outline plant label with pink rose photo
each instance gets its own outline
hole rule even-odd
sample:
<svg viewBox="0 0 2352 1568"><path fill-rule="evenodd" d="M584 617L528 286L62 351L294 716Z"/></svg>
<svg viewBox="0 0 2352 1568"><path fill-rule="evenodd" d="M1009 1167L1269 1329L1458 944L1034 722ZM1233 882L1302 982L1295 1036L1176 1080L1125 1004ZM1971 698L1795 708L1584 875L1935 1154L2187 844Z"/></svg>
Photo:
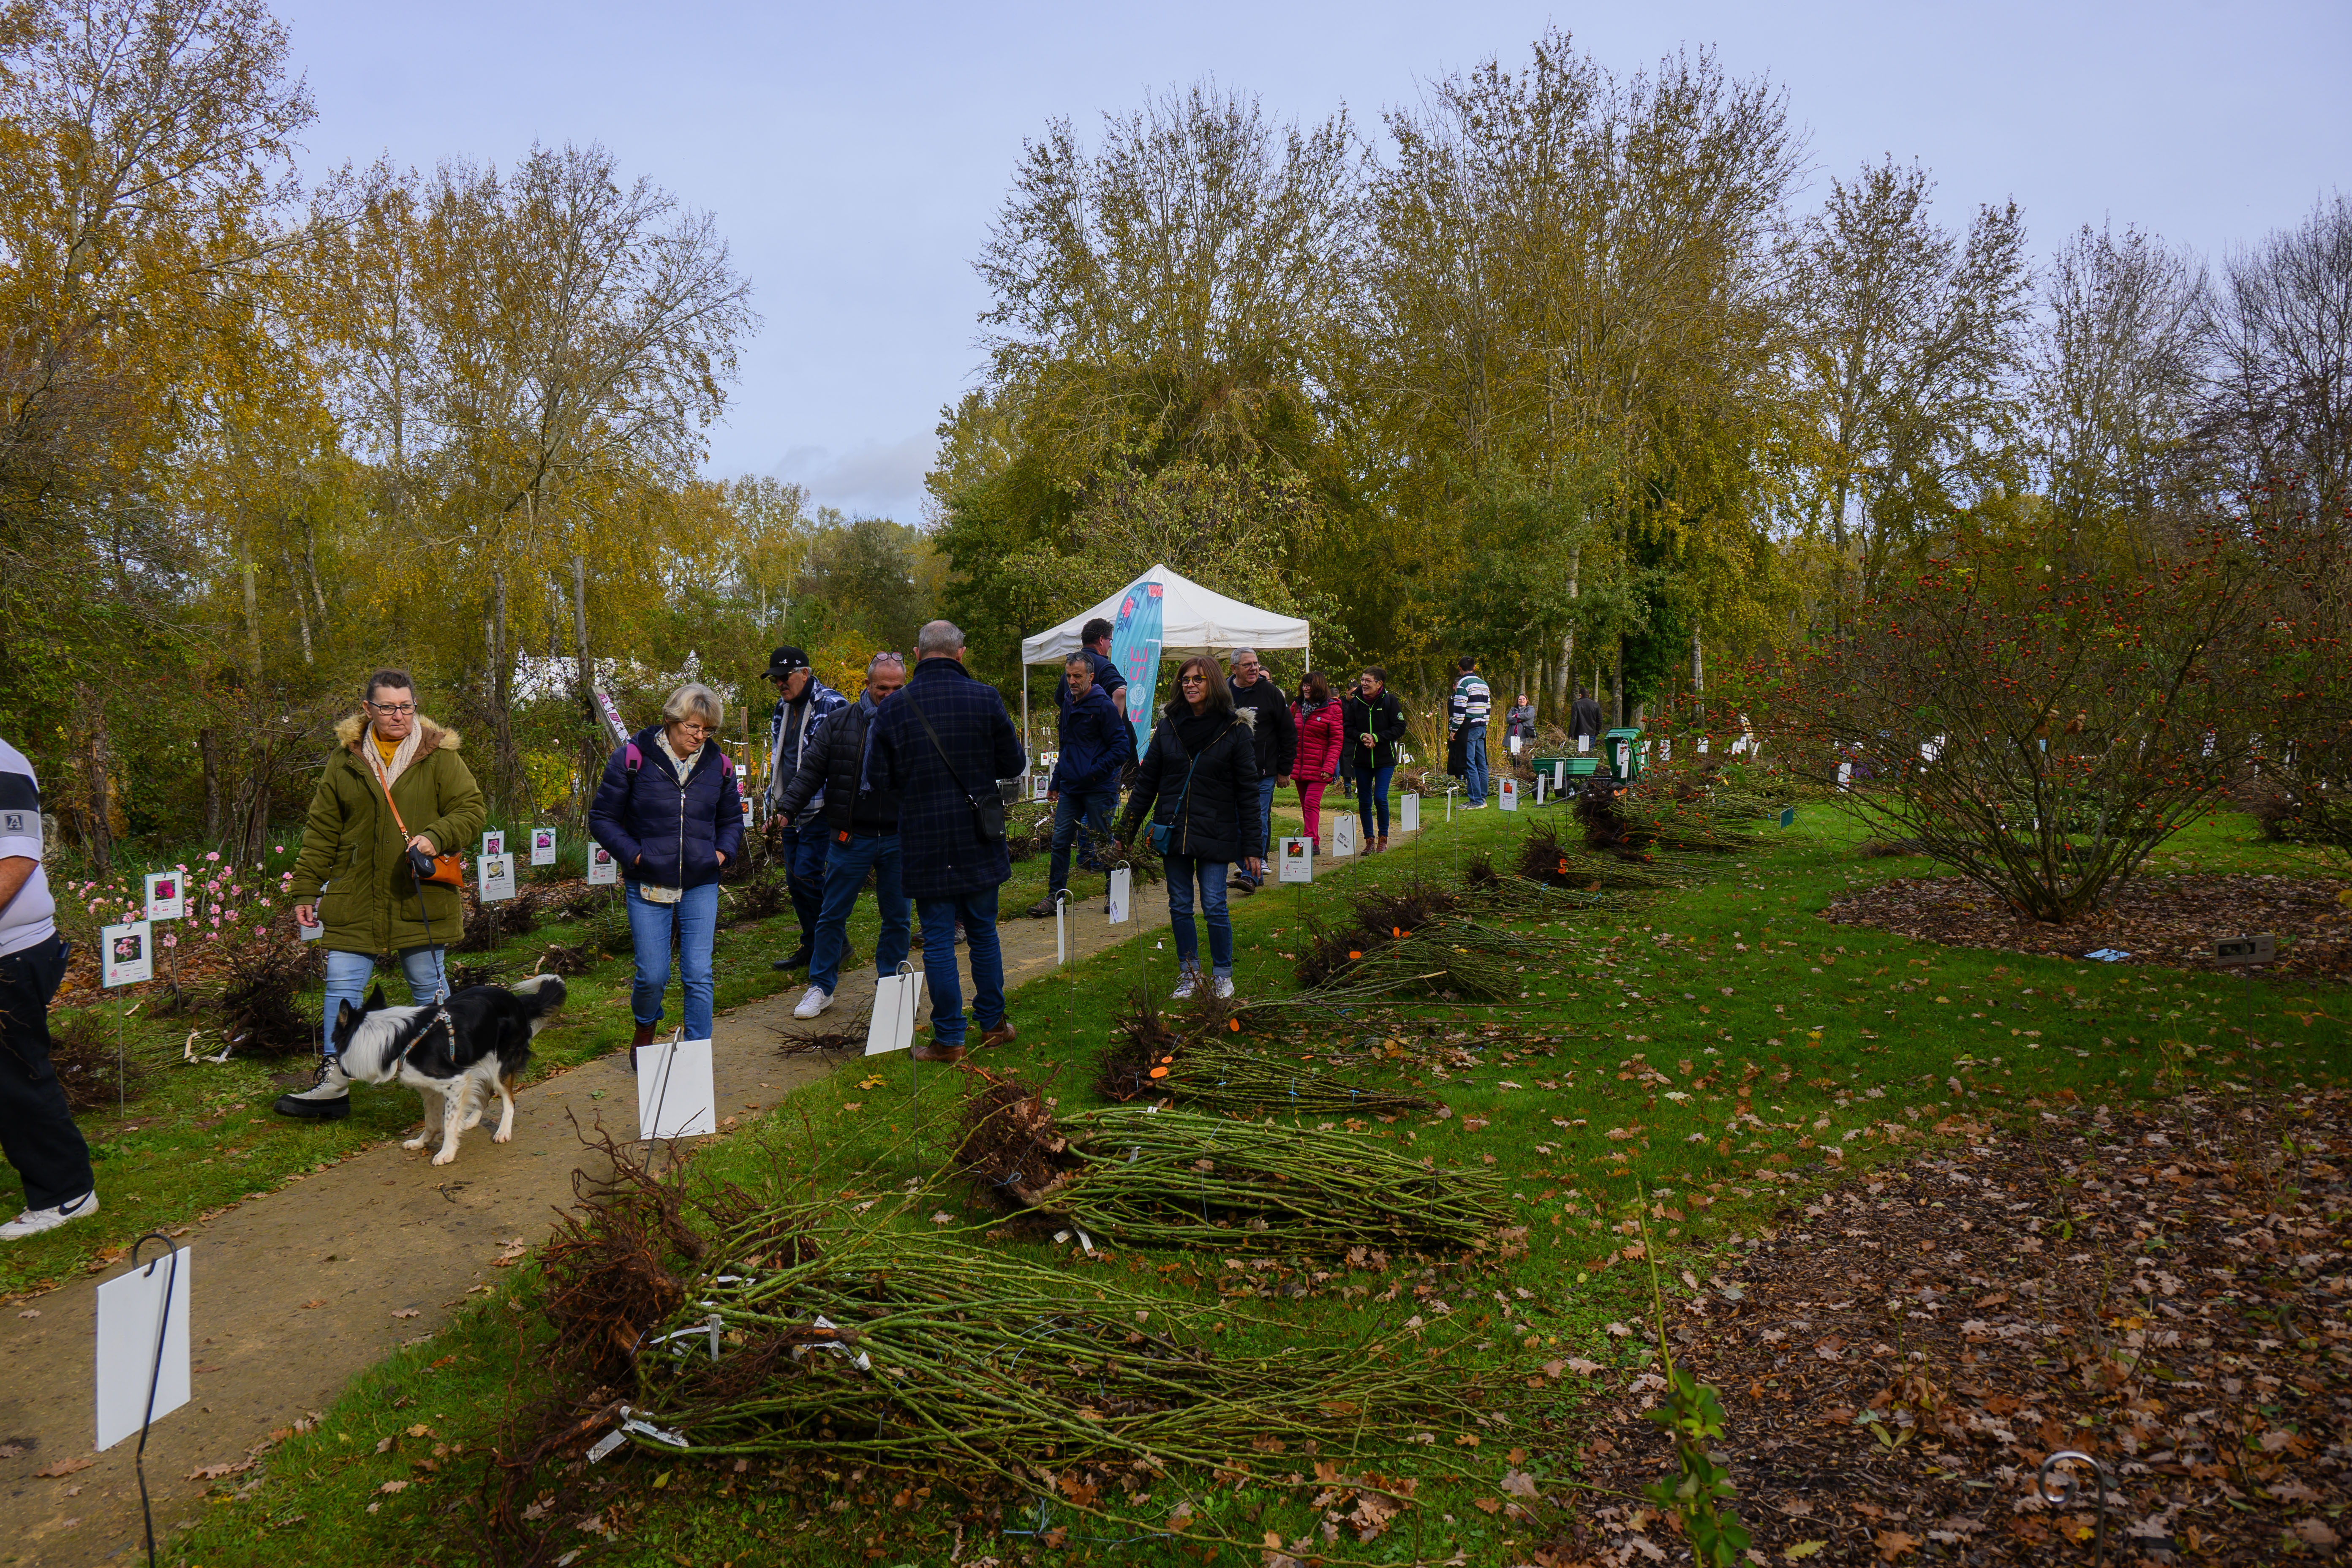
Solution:
<svg viewBox="0 0 2352 1568"><path fill-rule="evenodd" d="M184 884L183 873L173 870L149 874L144 878L146 897L145 918L150 921L183 919L185 911Z"/></svg>
<svg viewBox="0 0 2352 1568"><path fill-rule="evenodd" d="M537 828L532 831L530 864L535 867L554 865L557 858L556 834L552 828Z"/></svg>
<svg viewBox="0 0 2352 1568"><path fill-rule="evenodd" d="M143 920L103 928L100 934L100 952L102 963L102 986L110 988L149 982L153 974L152 927Z"/></svg>

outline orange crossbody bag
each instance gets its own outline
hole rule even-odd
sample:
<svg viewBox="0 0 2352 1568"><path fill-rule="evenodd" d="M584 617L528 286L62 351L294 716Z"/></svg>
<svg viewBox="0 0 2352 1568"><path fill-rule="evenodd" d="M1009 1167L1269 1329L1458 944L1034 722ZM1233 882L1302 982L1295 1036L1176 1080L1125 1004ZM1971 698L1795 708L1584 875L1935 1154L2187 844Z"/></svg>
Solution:
<svg viewBox="0 0 2352 1568"><path fill-rule="evenodd" d="M440 885L462 891L464 887L463 857L457 853L428 856L423 851L409 847L405 851L413 877L419 885ZM375 770L388 805L392 812L404 845L411 837L391 793L388 778L372 759L370 765Z"/></svg>

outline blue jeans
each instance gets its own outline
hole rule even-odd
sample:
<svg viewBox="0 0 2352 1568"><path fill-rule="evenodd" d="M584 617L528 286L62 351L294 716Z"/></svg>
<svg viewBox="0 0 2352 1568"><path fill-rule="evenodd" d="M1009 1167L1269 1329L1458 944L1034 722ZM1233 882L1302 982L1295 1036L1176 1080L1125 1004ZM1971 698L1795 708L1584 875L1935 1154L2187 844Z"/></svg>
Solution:
<svg viewBox="0 0 2352 1568"><path fill-rule="evenodd" d="M657 1026L664 1016L663 999L669 979L671 939L676 934L684 997L683 1021L688 1040L711 1039L714 986L712 954L719 900L719 884L712 882L685 890L677 904L658 904L644 900L638 881L625 883L625 901L633 938L635 968L631 1002L632 1019L640 1026Z"/></svg>
<svg viewBox="0 0 2352 1568"><path fill-rule="evenodd" d="M1463 733L1465 744L1466 793L1468 804L1474 805L1483 805L1486 797L1489 776L1486 741L1487 728L1483 722L1466 725Z"/></svg>
<svg viewBox="0 0 2352 1568"><path fill-rule="evenodd" d="M851 833L844 841L837 833L828 850L823 900L809 974L810 983L830 994L837 988L840 963L845 944L845 926L869 868L875 871L880 926L875 953L877 974L891 975L909 952L911 903L902 890L898 834Z"/></svg>
<svg viewBox="0 0 2352 1568"><path fill-rule="evenodd" d="M780 826L779 857L786 872L788 892L799 923L801 943L813 948L822 909L830 828L820 806L804 807L798 824Z"/></svg>
<svg viewBox="0 0 2352 1568"><path fill-rule="evenodd" d="M362 1004L376 963L372 954L331 950L327 954L323 1005L322 1048L329 1057L336 1054L332 1038L339 1003L348 998L357 1009ZM445 982L442 962L443 950L438 947L419 947L397 955L409 986L413 1005L428 1005L438 998Z"/></svg>
<svg viewBox="0 0 2352 1568"><path fill-rule="evenodd" d="M975 989L971 1014L986 1031L1004 1021L1003 970L997 927L998 889L992 888L978 893L919 900L927 989L930 997L933 1040L937 1046L959 1046L964 1041L967 1022L953 949L959 918L963 925Z"/></svg>
<svg viewBox="0 0 2352 1568"><path fill-rule="evenodd" d="M1271 810L1277 785L1276 776L1267 775L1260 778L1257 784L1257 813L1260 818L1259 840L1262 857L1270 864L1274 857L1274 846L1271 835ZM1235 868L1235 873L1257 885L1263 885L1264 877L1251 877L1244 863Z"/></svg>
<svg viewBox="0 0 2352 1568"><path fill-rule="evenodd" d="M1110 841L1111 816L1117 805L1118 796L1116 787L1087 792L1062 790L1056 802L1049 868L1049 891L1059 891L1067 886L1071 849L1079 840L1079 828L1083 822L1090 847L1104 845Z"/></svg>
<svg viewBox="0 0 2352 1568"><path fill-rule="evenodd" d="M1389 826L1389 791L1395 765L1391 763L1373 769L1358 763L1353 769L1357 785L1359 816L1363 835L1368 838L1387 836ZM1374 824L1375 808L1378 819L1377 834Z"/></svg>
<svg viewBox="0 0 2352 1568"><path fill-rule="evenodd" d="M1208 928L1213 978L1229 978L1233 970L1234 948L1226 887L1228 863L1209 861L1173 854L1164 858L1171 923L1181 968L1198 970L1198 937L1193 918L1197 883L1199 907Z"/></svg>

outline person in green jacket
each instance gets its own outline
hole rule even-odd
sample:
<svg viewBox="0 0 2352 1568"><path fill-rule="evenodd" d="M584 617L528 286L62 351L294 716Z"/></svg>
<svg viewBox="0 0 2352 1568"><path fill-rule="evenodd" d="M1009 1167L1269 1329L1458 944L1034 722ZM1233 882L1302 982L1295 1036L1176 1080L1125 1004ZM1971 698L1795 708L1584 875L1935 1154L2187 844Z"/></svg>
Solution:
<svg viewBox="0 0 2352 1568"><path fill-rule="evenodd" d="M310 805L291 889L297 920L305 929L323 925L327 961L321 1061L312 1088L278 1099L277 1112L303 1119L341 1119L350 1114L349 1085L333 1051L332 1028L341 1001L360 1005L380 955L397 954L415 1004L427 1005L446 994L442 952L463 931L462 891L433 883L420 889L406 862L411 847L435 855L456 852L480 833L486 815L482 792L459 754L459 736L416 712L413 681L405 671L383 668L367 681L362 712L343 721Z"/></svg>

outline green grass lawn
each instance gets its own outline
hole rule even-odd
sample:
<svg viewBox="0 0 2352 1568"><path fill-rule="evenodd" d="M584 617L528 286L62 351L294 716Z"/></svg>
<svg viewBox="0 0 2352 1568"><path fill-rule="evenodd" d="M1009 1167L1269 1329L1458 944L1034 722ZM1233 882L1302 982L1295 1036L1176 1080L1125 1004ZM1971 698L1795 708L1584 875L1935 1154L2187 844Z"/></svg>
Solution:
<svg viewBox="0 0 2352 1568"><path fill-rule="evenodd" d="M2342 990L1929 946L1815 918L1851 886L1927 869L1919 860L1856 858L1846 825L1811 805L1753 855L1723 858L1712 882L1623 911L1569 916L1545 928L1572 942L1564 963L1524 974L1521 999L1500 1005L1362 1010L1339 1018L1279 1010L1300 1032L1284 1047L1365 1080L1423 1088L1444 1100L1442 1111L1350 1128L1444 1163L1490 1163L1504 1176L1527 1249L1507 1260L1393 1259L1385 1270L1111 1249L1108 1262L1043 1244L998 1244L1222 1317L1229 1344L1257 1350L1318 1340L1422 1356L1514 1395L1491 1427L1426 1433L1369 1415L1343 1449L1235 1456L1246 1479L1170 1474L1118 1529L1053 1504L973 1504L940 1479L835 1465L703 1465L625 1450L591 1479L598 1534L565 1529L582 1563L1064 1562L1248 1562L1317 1528L1318 1465L1419 1480L1413 1507L1373 1543L1339 1537L1349 1561L1509 1563L1557 1521L1507 1509L1501 1479L1519 1468L1553 1491L1575 1476L1584 1384L1567 1361L1624 1366L1646 1357L1654 1273L1669 1299L1687 1296L1807 1189L1973 1125L2021 1117L2061 1099L2114 1104L2159 1092L2167 1070L2263 1090L2340 1083L2352 1061ZM539 1387L540 1325L520 1271L509 1291L378 1368L173 1549L182 1563L476 1561L471 1507L500 1412ZM967 1079L923 1072L919 1131L905 1058L835 1073L738 1135L697 1152L696 1173L743 1182L805 1181L928 1232L937 1212L979 1235L987 1219L942 1170L946 1134ZM1175 955L1149 934L1016 994L1022 1040L986 1065L1043 1078L1066 1107L1092 1103L1093 1059L1139 983L1165 993ZM1284 992L1304 920L1366 884L1447 870L1479 846L1507 850L1524 821L1492 810L1426 834L1409 848L1234 903L1244 994ZM2212 818L2169 846L2161 868L2313 870L2303 855L2254 844L2244 818ZM282 1180L327 1147L314 1136L298 1162L274 1152L293 1141L249 1117L251 1169ZM603 1005L579 1008L568 1050L607 1049L622 1027L607 978ZM739 942L721 1000L755 994L769 943ZM1181 1500L1195 1521L1181 1538L1149 1529ZM187 1115L156 1150L205 1148ZM1738 1391L1726 1390L1730 1448L1740 1445ZM343 1148L391 1133L352 1121Z"/></svg>
<svg viewBox="0 0 2352 1568"><path fill-rule="evenodd" d="M199 1216L279 1187L380 1143L406 1136L418 1113L412 1095L362 1094L344 1121L296 1122L274 1114L275 1074L312 1068L314 1059L241 1058L216 1064L185 1059L189 1048L211 1056L222 1047L217 1017L205 1011L168 1018L151 1018L152 998L142 986L107 996L91 1005L52 1011L53 1033L86 1016L110 1048L116 1035L143 1079L122 1115L110 1107L78 1118L92 1151L102 1210L95 1219L0 1248L0 1301L51 1288L82 1271L99 1272L144 1232L174 1229ZM559 1019L533 1039L532 1079L625 1047L633 1031L628 1007L632 969L625 930L614 952L586 973L567 980L567 1005ZM795 944L797 928L790 910L767 921L723 927L715 947L716 1005L722 1010L800 987L803 976L779 974L769 966ZM584 920L549 922L490 952L452 955L451 965L490 965L515 980L551 944L578 942L590 927ZM1003 897L1007 909L1024 906L1044 891L1045 859L1040 855L1018 864ZM852 951L871 955L878 924L870 899L861 901L848 927ZM0 1209L13 1215L24 1204L22 1184L13 1168L0 1163ZM407 1003L406 984L396 973L379 968L392 1002ZM681 995L674 971L665 1016L676 1020ZM313 989L297 1003L306 1016L320 1014L320 994Z"/></svg>

